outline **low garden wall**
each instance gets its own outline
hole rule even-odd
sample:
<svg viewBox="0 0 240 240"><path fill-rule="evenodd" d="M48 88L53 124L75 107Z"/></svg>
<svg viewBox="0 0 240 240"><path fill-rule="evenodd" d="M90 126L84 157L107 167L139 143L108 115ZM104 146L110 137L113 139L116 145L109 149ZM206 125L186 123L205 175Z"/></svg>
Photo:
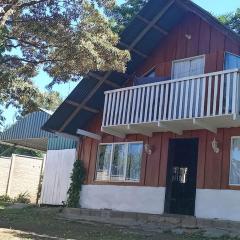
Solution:
<svg viewBox="0 0 240 240"><path fill-rule="evenodd" d="M12 158L6 158L0 157L0 195L7 195L12 198L14 198L21 194L25 193L29 195L31 203L35 203L37 202L40 179L41 173L42 171L43 159L19 155L12 155Z"/></svg>

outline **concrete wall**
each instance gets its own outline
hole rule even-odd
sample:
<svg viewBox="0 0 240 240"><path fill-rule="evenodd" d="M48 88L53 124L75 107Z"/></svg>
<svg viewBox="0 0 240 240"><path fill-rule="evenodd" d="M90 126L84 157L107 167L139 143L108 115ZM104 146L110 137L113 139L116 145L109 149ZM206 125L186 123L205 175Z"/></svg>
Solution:
<svg viewBox="0 0 240 240"><path fill-rule="evenodd" d="M44 173L42 189L40 202L41 204L58 205L62 205L63 200L65 203L67 199L67 193L70 183L70 177L72 170L74 161L76 160L76 149L66 149L62 150L48 150L47 153L44 170Z"/></svg>
<svg viewBox="0 0 240 240"><path fill-rule="evenodd" d="M240 221L240 191L230 190L197 189L196 200L196 208L195 213L196 217L201 218L215 218L227 220Z"/></svg>
<svg viewBox="0 0 240 240"><path fill-rule="evenodd" d="M80 199L80 203L81 207L85 208L96 209L109 209L121 211L134 212L145 213L158 214L162 214L164 211L165 187L153 187L131 186L127 186L105 185L85 185L82 190Z"/></svg>
<svg viewBox="0 0 240 240"><path fill-rule="evenodd" d="M39 184L42 167L43 159L17 155L13 154L11 158L0 158L0 195L4 195L6 194L12 198L13 198L22 193L28 193L32 203L36 203Z"/></svg>
<svg viewBox="0 0 240 240"><path fill-rule="evenodd" d="M7 158L1 157L0 160L0 195L5 195L7 190L9 175L10 172L11 158Z"/></svg>
<svg viewBox="0 0 240 240"><path fill-rule="evenodd" d="M10 173L8 190L7 191L7 195L8 195L13 198L17 196L18 194L23 193L28 193L30 197L32 203L36 203L39 184L42 167L43 159L36 158L25 156L13 155L12 158L12 164Z"/></svg>

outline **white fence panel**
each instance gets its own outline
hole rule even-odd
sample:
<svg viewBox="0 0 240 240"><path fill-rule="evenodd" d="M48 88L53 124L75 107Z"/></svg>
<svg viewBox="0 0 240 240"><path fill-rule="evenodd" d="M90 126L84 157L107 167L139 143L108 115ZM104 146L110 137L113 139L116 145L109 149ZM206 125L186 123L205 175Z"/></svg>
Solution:
<svg viewBox="0 0 240 240"><path fill-rule="evenodd" d="M41 197L40 204L58 205L62 205L62 202L66 202L67 198L67 193L70 183L70 176L73 168L73 164L76 159L76 149L65 149L63 150L48 150L47 153L45 165L43 181Z"/></svg>

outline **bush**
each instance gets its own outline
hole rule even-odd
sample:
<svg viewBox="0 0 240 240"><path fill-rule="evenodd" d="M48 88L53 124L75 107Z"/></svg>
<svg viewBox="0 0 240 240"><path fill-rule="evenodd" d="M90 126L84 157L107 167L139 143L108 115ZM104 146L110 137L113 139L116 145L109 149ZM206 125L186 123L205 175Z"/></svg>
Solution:
<svg viewBox="0 0 240 240"><path fill-rule="evenodd" d="M22 203L29 204L30 202L30 198L29 193L25 192L26 193L20 193L15 199L14 197L14 202L18 203Z"/></svg>
<svg viewBox="0 0 240 240"><path fill-rule="evenodd" d="M71 176L71 183L68 192L67 206L70 207L75 207L73 208L79 207L80 193L83 184L85 179L86 173L84 166L83 161L79 160L77 160L74 162L73 169Z"/></svg>
<svg viewBox="0 0 240 240"><path fill-rule="evenodd" d="M10 203L13 202L13 198L12 200L8 195L1 195L0 198L0 202Z"/></svg>

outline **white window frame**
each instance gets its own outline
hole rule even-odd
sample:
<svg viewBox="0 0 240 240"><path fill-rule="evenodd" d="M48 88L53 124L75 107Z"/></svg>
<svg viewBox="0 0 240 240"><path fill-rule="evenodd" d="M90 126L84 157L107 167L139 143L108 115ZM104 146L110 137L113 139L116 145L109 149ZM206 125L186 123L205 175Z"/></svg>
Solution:
<svg viewBox="0 0 240 240"><path fill-rule="evenodd" d="M231 176L230 175L232 171L232 150L233 140L236 139L240 139L240 136L233 136L231 137L230 152L230 159L229 164L230 162L229 173L229 184L228 182L229 186L240 186L240 184L232 184L230 181Z"/></svg>
<svg viewBox="0 0 240 240"><path fill-rule="evenodd" d="M96 182L107 182L126 183L139 183L140 181L140 179L137 181L126 180L126 169L127 164L128 156L129 145L132 144L144 144L143 141L134 141L132 142L123 142L105 143L100 143L98 146L97 156L96 161L95 173L95 177L94 178ZM111 178L108 180L97 179L97 168L99 160L99 152L100 148L98 148L102 145L112 145L111 150L111 157L109 167L109 176L111 176L111 171L113 158L114 146L116 145L120 145L123 144L127 145L126 150L127 152L125 161L124 178L125 180L117 181L119 180L111 180ZM142 150L141 162L142 164L143 156L143 152ZM141 175L141 171L140 174ZM141 176L139 177L141 178ZM144 149L144 146L143 147Z"/></svg>
<svg viewBox="0 0 240 240"><path fill-rule="evenodd" d="M180 62L186 61L190 61L198 58L203 58L204 69L203 74L205 73L206 59L206 55L204 54L202 55L200 55L186 58L174 60L172 61L171 72L171 79L173 79L174 68L174 64Z"/></svg>

